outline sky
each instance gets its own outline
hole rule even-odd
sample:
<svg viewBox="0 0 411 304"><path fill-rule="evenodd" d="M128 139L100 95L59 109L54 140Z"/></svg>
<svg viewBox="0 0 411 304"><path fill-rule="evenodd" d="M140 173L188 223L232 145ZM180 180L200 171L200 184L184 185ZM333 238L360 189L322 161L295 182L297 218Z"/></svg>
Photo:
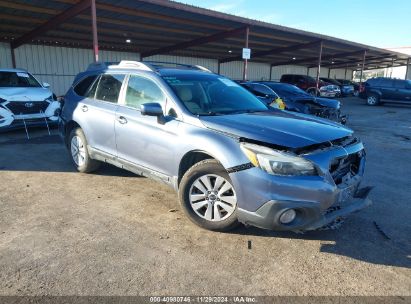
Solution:
<svg viewBox="0 0 411 304"><path fill-rule="evenodd" d="M392 48L404 46L411 46L411 0L333 0L329 1L323 0L177 0L180 2L231 14L308 31L327 35L382 48Z"/></svg>

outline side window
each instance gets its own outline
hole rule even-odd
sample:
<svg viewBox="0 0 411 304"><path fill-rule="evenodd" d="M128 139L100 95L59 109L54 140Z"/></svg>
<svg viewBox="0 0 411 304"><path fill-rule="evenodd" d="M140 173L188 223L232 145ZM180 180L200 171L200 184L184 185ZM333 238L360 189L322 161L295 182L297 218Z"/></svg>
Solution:
<svg viewBox="0 0 411 304"><path fill-rule="evenodd" d="M165 97L160 89L157 84L150 80L136 75L130 75L126 93L125 104L128 106L138 109L140 109L140 105L147 103L157 103L164 104L165 100Z"/></svg>
<svg viewBox="0 0 411 304"><path fill-rule="evenodd" d="M273 95L273 93L270 89L263 85L258 84L254 84L253 87L255 91L259 93L263 96L269 95Z"/></svg>
<svg viewBox="0 0 411 304"><path fill-rule="evenodd" d="M393 87L394 85L393 81L394 82L392 79L381 79L379 83L377 85L384 87Z"/></svg>
<svg viewBox="0 0 411 304"><path fill-rule="evenodd" d="M406 89L406 84L407 84L405 80L395 80L394 82L395 88L402 89Z"/></svg>
<svg viewBox="0 0 411 304"><path fill-rule="evenodd" d="M99 100L115 103L117 103L122 83L124 79L125 75L115 74L106 74L102 75L98 84L98 85L95 98Z"/></svg>
<svg viewBox="0 0 411 304"><path fill-rule="evenodd" d="M80 96L86 96L86 94L90 87L94 82L97 78L97 75L92 75L83 79L79 82L77 84L74 88L75 93Z"/></svg>

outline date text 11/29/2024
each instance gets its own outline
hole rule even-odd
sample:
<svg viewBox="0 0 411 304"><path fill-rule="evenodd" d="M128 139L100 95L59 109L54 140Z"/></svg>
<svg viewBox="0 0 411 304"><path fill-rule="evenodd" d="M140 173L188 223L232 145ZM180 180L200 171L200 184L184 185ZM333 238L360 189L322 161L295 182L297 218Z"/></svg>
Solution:
<svg viewBox="0 0 411 304"><path fill-rule="evenodd" d="M149 298L149 303L255 303L257 302L255 297L241 296L229 296L231 297L223 296L154 296Z"/></svg>

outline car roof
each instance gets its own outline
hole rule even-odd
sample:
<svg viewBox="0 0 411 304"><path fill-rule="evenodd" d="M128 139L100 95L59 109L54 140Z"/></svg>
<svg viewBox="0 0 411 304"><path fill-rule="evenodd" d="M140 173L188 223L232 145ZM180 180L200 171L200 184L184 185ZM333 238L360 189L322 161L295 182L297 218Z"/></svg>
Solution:
<svg viewBox="0 0 411 304"><path fill-rule="evenodd" d="M0 68L0 72L27 72L27 70L18 68Z"/></svg>

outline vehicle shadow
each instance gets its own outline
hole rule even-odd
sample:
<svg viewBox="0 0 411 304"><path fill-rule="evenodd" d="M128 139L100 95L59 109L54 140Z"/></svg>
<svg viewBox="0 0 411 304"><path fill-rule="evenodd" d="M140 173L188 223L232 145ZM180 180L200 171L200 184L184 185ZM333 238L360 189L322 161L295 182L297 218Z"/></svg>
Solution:
<svg viewBox="0 0 411 304"><path fill-rule="evenodd" d="M0 139L0 173L2 170L13 171L31 171L54 172L76 172L71 160L68 152L59 136L53 133L50 135L43 135L34 137L27 139L24 135L17 136L14 133L10 138L4 137ZM108 164L103 163L99 169L92 174L105 176L128 177L136 178L142 177L133 173Z"/></svg>
<svg viewBox="0 0 411 304"><path fill-rule="evenodd" d="M300 234L292 232L282 232L265 230L253 227L249 227L241 226L230 233L234 234L272 238L279 238L299 240L303 241L314 240L321 242L320 252L343 256L373 264L392 266L407 268L411 268L411 245L409 241L390 239L379 226L376 227L375 222L371 219L364 219L354 215L344 223L342 227L336 230L311 231Z"/></svg>

